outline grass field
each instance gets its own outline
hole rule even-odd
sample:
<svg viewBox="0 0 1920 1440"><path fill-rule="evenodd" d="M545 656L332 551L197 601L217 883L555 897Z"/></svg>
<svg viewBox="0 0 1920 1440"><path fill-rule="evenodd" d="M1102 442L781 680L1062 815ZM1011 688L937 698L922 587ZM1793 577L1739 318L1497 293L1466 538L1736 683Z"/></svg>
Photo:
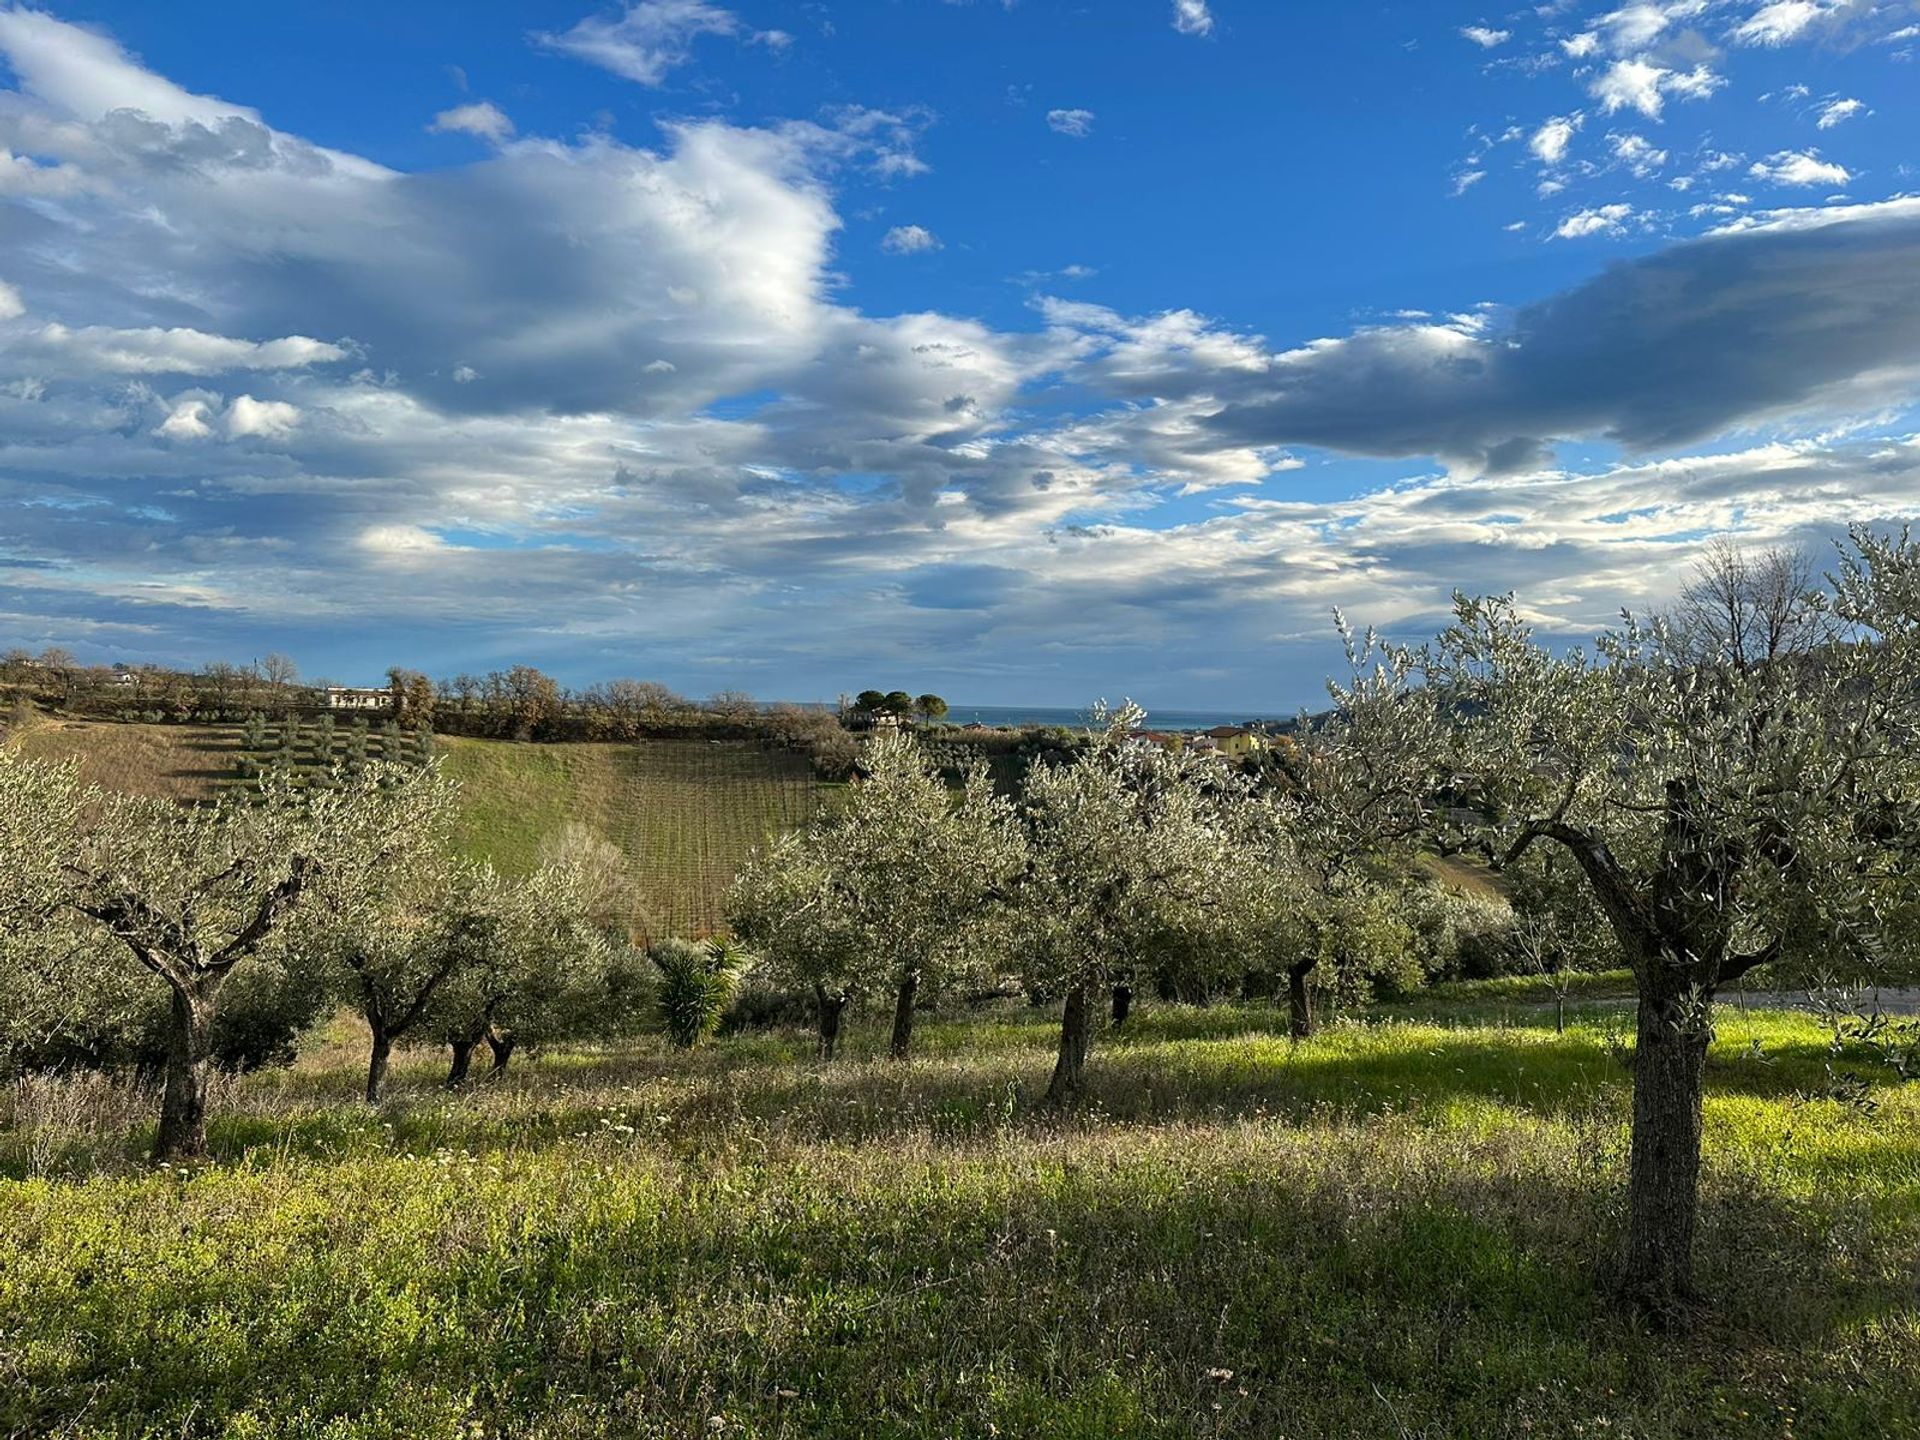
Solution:
<svg viewBox="0 0 1920 1440"><path fill-rule="evenodd" d="M719 898L751 847L810 818L826 789L814 780L805 756L737 741L658 740L632 744L539 745L442 737L437 743L446 771L462 785L458 840L466 851L516 873L534 866L544 840L576 820L618 844L630 859L639 899L636 922L650 934L704 934L720 926ZM110 788L182 800L202 799L239 780L240 728L51 720L43 721L11 741L22 753L45 759L79 758L85 778ZM335 750L346 746L344 724L336 733Z"/></svg>
<svg viewBox="0 0 1920 1440"><path fill-rule="evenodd" d="M188 801L208 798L238 778L237 763L241 753L239 727L131 724L45 719L10 738L9 743L22 755L44 760L78 760L83 779L109 789L160 798Z"/></svg>
<svg viewBox="0 0 1920 1440"><path fill-rule="evenodd" d="M15 1091L0 1139L1 1434L76 1436L1290 1436L1908 1436L1920 1430L1920 1091L1873 1072L1865 1104L1829 1099L1823 1031L1805 1016L1725 1012L1710 1075L1701 1278L1714 1306L1687 1335L1654 1335L1608 1306L1601 1281L1617 1228L1628 1094L1616 1018L1584 1017L1569 1031L1434 1020L1341 1025L1303 1047L1286 1041L1283 1017L1262 1008L1150 1009L1095 1049L1089 1108L1066 1118L1040 1110L1053 1017L1021 1008L924 1026L924 1054L902 1065L881 1060L877 1019L849 1036L850 1060L811 1064L803 1035L743 1038L687 1058L645 1043L609 1053L555 1053L467 1096L437 1091L440 1056L407 1058L391 1101L375 1112L352 1102L359 1056L343 1026L292 1069L231 1085L211 1125L215 1159L190 1173L146 1173L137 1160L145 1117L123 1092L41 1083Z"/></svg>
<svg viewBox="0 0 1920 1440"><path fill-rule="evenodd" d="M458 838L462 848L513 872L534 865L543 839L575 820L620 845L633 865L641 899L640 923L652 934L705 934L721 926L719 899L750 850L785 829L804 824L819 803L820 789L804 756L735 741L657 740L634 744L523 745L497 741L443 739L440 743L447 771L463 785Z"/></svg>

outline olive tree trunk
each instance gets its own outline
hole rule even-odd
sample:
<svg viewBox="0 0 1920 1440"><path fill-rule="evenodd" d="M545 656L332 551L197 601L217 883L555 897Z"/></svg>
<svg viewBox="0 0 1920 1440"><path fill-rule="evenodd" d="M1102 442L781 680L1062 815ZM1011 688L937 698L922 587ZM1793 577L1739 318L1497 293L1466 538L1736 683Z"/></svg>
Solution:
<svg viewBox="0 0 1920 1440"><path fill-rule="evenodd" d="M475 1039L462 1039L450 1041L451 1062L446 1084L449 1089L457 1088L467 1080L470 1070L472 1053L479 1042Z"/></svg>
<svg viewBox="0 0 1920 1440"><path fill-rule="evenodd" d="M378 1104L388 1071L393 1039L384 1026L374 1025L365 1090L366 1104Z"/></svg>
<svg viewBox="0 0 1920 1440"><path fill-rule="evenodd" d="M492 1063L489 1071L489 1075L497 1075L506 1070L518 1043L517 1039L512 1036L501 1037L490 1032L484 1037L492 1055Z"/></svg>
<svg viewBox="0 0 1920 1440"><path fill-rule="evenodd" d="M216 986L200 985L172 987L165 1080L158 1128L152 1154L155 1162L197 1158L206 1152L205 1124L211 1049L210 1039Z"/></svg>
<svg viewBox="0 0 1920 1440"><path fill-rule="evenodd" d="M1318 956L1292 964L1288 970L1288 986L1290 1033L1294 1039L1309 1039L1316 1031L1316 1022L1309 983L1309 975L1317 964Z"/></svg>
<svg viewBox="0 0 1920 1440"><path fill-rule="evenodd" d="M1665 1313L1693 1297L1692 1259L1697 1220L1704 1067L1711 1032L1706 1013L1709 998L1680 992L1661 994L1645 987L1638 1002L1628 1193L1628 1221L1622 1281L1627 1297L1653 1314Z"/></svg>
<svg viewBox="0 0 1920 1440"><path fill-rule="evenodd" d="M835 1058L847 997L841 994L829 994L824 987L816 986L815 991L818 1037L817 1053L820 1060L829 1061Z"/></svg>
<svg viewBox="0 0 1920 1440"><path fill-rule="evenodd" d="M1064 1104L1078 1096L1081 1088L1090 1035L1088 986L1082 981L1069 992L1064 1007L1058 1057L1046 1097L1050 1104Z"/></svg>
<svg viewBox="0 0 1920 1440"><path fill-rule="evenodd" d="M892 1059L904 1059L910 1050L915 1017L915 1008L920 975L917 966L905 971L898 989L889 1053Z"/></svg>

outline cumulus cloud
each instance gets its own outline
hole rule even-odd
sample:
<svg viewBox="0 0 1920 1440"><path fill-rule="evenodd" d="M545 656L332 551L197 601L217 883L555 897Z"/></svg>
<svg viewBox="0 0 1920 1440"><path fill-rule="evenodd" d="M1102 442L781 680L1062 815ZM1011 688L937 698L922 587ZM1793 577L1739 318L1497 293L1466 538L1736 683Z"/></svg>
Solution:
<svg viewBox="0 0 1920 1440"><path fill-rule="evenodd" d="M1215 23L1209 9L1208 0L1173 0L1173 24L1175 29L1183 34L1205 36L1211 34Z"/></svg>
<svg viewBox="0 0 1920 1440"><path fill-rule="evenodd" d="M1564 218L1555 229L1555 235L1562 239L1574 239L1600 235L1617 235L1625 233L1628 222L1634 218L1635 212L1629 204L1613 203L1577 212Z"/></svg>
<svg viewBox="0 0 1920 1440"><path fill-rule="evenodd" d="M1847 184L1853 177L1844 166L1820 159L1816 151L1781 151L1749 166L1749 174L1758 179L1780 186L1839 186Z"/></svg>
<svg viewBox="0 0 1920 1440"><path fill-rule="evenodd" d="M178 402L172 407L164 420L152 432L164 438L186 441L205 439L213 434L210 406L207 400L200 398L188 398Z"/></svg>
<svg viewBox="0 0 1920 1440"><path fill-rule="evenodd" d="M25 304L16 288L4 281L0 281L0 321L15 319L25 314Z"/></svg>
<svg viewBox="0 0 1920 1440"><path fill-rule="evenodd" d="M227 433L233 437L260 437L270 439L285 438L301 421L301 411L294 405L285 401L263 400L244 394L235 398L228 409L225 421Z"/></svg>
<svg viewBox="0 0 1920 1440"><path fill-rule="evenodd" d="M1481 25L1470 25L1460 29L1459 33L1466 39L1478 46L1488 49L1497 48L1511 39L1511 32L1503 29L1494 29Z"/></svg>
<svg viewBox="0 0 1920 1440"><path fill-rule="evenodd" d="M652 146L525 136L428 175L403 174L275 130L259 114L149 75L97 33L0 10L0 52L19 89L0 88L0 144L84 182L25 203L0 198L0 256L32 309L0 323L0 502L8 519L7 606L45 628L96 626L149 652L250 653L264 625L296 651L303 635L406 634L429 665L518 643L527 657L572 674L604 673L606 654L643 649L666 670L774 693L832 693L847 663L943 664L979 692L985 675L1027 680L1018 660L1045 634L1076 685L1152 667L1196 695L1201 664L1240 663L1277 633L1320 632L1329 601L1384 620L1430 615L1464 574L1498 587L1551 580L1550 614L1571 624L1671 575L1690 536L1735 524L1759 540L1911 507L1920 469L1912 442L1748 442L1740 459L1657 460L1571 475L1546 465L1555 442L1601 440L1658 453L1746 427L1819 423L1910 400L1920 389L1920 200L1741 217L1735 229L1627 262L1531 307L1411 317L1317 340L1276 342L1186 310L1144 316L1042 295L1030 322L1005 327L928 311L870 315L849 304L837 278L835 177L876 160L912 119L873 112L758 128L680 120ZM1409 457L1419 474L1360 496L1327 501L1330 454Z"/></svg>
<svg viewBox="0 0 1920 1440"><path fill-rule="evenodd" d="M465 133L493 143L503 142L514 134L514 124L504 111L490 101L481 101L458 106L439 112L428 127L433 133Z"/></svg>
<svg viewBox="0 0 1920 1440"><path fill-rule="evenodd" d="M905 255L929 252L942 248L942 242L930 230L916 224L891 227L882 238L881 247L888 254Z"/></svg>
<svg viewBox="0 0 1920 1440"><path fill-rule="evenodd" d="M1081 108L1049 110L1046 118L1049 127L1058 133L1077 139L1087 137L1092 133L1095 117L1094 112Z"/></svg>
<svg viewBox="0 0 1920 1440"><path fill-rule="evenodd" d="M1552 118L1543 124L1529 139L1529 149L1542 164L1555 167L1565 159L1572 139L1581 122L1581 116L1577 115Z"/></svg>
<svg viewBox="0 0 1920 1440"><path fill-rule="evenodd" d="M748 39L781 49L791 41L783 31L752 31L734 13L702 0L637 0L616 17L588 16L562 33L537 32L533 38L537 45L597 66L623 78L652 88L663 84L669 73L690 61L694 39L708 35Z"/></svg>
<svg viewBox="0 0 1920 1440"><path fill-rule="evenodd" d="M1660 119L1669 96L1687 100L1703 99L1724 86L1725 80L1704 63L1682 73L1640 58L1617 60L1591 83L1590 92L1608 114L1624 109L1635 110L1651 119Z"/></svg>

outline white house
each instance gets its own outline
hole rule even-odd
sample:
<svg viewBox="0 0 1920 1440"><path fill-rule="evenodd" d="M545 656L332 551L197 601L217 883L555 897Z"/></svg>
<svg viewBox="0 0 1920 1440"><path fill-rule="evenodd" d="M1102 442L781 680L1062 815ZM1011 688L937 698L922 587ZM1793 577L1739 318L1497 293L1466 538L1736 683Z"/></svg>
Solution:
<svg viewBox="0 0 1920 1440"><path fill-rule="evenodd" d="M326 703L330 710L381 710L390 708L393 700L392 691L386 687L352 687L328 686L326 692Z"/></svg>

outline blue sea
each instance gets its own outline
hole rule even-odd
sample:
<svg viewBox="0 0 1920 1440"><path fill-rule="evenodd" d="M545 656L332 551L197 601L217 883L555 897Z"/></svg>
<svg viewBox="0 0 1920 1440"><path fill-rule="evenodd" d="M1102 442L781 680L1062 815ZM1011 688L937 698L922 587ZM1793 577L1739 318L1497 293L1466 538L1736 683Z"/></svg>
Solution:
<svg viewBox="0 0 1920 1440"><path fill-rule="evenodd" d="M1082 728L1090 722L1085 709L1030 707L970 706L952 702L947 719L948 724L963 725L976 722L991 727L1059 726ZM1281 721L1290 717L1242 711L1155 710L1149 707L1145 723L1148 728L1165 731L1200 731L1224 725L1242 725L1255 720Z"/></svg>

